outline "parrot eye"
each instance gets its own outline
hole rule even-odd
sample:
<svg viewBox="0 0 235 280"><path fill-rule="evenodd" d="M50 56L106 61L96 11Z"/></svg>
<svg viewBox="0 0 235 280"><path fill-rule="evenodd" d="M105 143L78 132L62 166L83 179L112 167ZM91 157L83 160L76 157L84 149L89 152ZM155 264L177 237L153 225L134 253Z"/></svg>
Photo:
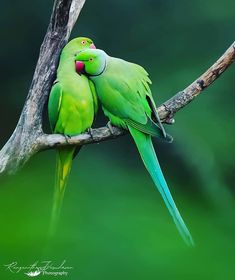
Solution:
<svg viewBox="0 0 235 280"><path fill-rule="evenodd" d="M80 42L82 43L81 44L85 45L86 43L86 41L84 40Z"/></svg>
<svg viewBox="0 0 235 280"><path fill-rule="evenodd" d="M90 62L94 61L94 59L95 58L91 57L89 59Z"/></svg>

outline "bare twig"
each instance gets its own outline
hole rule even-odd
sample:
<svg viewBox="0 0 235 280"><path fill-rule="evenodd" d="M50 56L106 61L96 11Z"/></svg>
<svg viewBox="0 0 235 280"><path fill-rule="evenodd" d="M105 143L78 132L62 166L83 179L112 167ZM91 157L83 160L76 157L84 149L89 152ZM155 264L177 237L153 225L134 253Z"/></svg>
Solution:
<svg viewBox="0 0 235 280"><path fill-rule="evenodd" d="M54 6L49 26L40 50L40 54L30 89L18 123L15 130L10 138L0 152L0 174L5 173L12 173L24 165L27 160L38 151L68 145L84 145L111 139L125 134L124 130L114 127L112 132L106 127L91 130L93 135L86 133L69 138L71 139L66 138L62 135L54 134L49 135L42 132L42 113L52 84L54 79L59 57L60 51L67 41L74 25L86 0L55 0ZM158 108L159 116L163 122L171 122L174 114L189 103L216 79L220 76L235 59L235 41L230 48L221 56L219 60L200 77L185 89L174 96Z"/></svg>
<svg viewBox="0 0 235 280"><path fill-rule="evenodd" d="M235 41L226 51L210 68L191 84L186 88L182 91L178 93L168 100L162 105L158 109L159 114L162 121L166 121L172 118L174 114L192 101L196 97L206 88L216 80L235 60Z"/></svg>

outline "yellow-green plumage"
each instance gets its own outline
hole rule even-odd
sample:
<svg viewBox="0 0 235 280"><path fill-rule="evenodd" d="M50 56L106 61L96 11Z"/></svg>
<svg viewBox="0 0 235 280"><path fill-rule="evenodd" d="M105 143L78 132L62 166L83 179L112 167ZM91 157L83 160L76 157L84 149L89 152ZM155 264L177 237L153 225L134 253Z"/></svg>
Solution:
<svg viewBox="0 0 235 280"><path fill-rule="evenodd" d="M73 136L82 133L91 127L98 105L93 83L88 80L86 76L80 75L76 72L75 61L75 55L81 51L90 47L93 43L90 39L82 37L80 38L76 38L69 42L64 48L61 54L59 65L57 72L57 78L51 90L48 105L48 111L49 119L52 131L55 133L63 134L67 136ZM51 233L54 233L59 216L64 194L74 155L79 151L80 147L64 147L58 148L56 170L56 176L51 223Z"/></svg>

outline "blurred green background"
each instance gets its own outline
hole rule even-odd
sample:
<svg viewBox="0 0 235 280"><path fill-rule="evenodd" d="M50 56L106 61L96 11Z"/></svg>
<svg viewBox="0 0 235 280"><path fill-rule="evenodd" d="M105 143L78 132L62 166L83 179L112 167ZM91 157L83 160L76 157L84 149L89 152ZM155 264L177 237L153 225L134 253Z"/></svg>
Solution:
<svg viewBox="0 0 235 280"><path fill-rule="evenodd" d="M57 235L53 240L48 240L47 236L51 207L54 178L55 151L47 151L36 155L17 175L0 177L0 279L27 279L23 273L12 274L3 266L16 260L21 267L39 260L51 260L58 264L65 259L67 265L74 267L67 278L72 280L147 279L233 279L235 271L235 206L234 195L235 153L234 149L235 141L234 123L235 117L235 65L186 108L177 113L175 125L166 127L175 140L172 144L155 143L162 167L177 204L190 229L196 243L195 249L188 249L181 239L160 197L146 171L129 136L98 144L84 147L74 163L64 202L62 215ZM111 55L141 64L150 72L155 100L160 104L189 84L213 63L234 40L235 2L231 0L218 1L186 0L170 1L156 0L104 1L87 0L72 36L84 35L92 38L98 47L104 49ZM38 56L39 49L49 21L53 1L42 0L0 1L0 28L1 39L0 52L1 78L0 129L1 133L0 142L2 146L11 134L17 122L25 100ZM104 125L106 121L100 114L96 126Z"/></svg>

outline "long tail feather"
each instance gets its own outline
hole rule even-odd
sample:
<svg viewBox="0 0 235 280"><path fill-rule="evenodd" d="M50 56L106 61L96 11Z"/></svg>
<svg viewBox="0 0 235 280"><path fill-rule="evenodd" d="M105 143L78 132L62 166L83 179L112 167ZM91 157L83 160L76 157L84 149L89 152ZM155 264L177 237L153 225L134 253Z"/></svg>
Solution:
<svg viewBox="0 0 235 280"><path fill-rule="evenodd" d="M180 214L173 199L166 182L160 167L154 148L152 143L151 136L143 133L130 126L129 125L129 129L132 136L133 137L146 168L150 174L164 201L177 227L177 228L185 242L192 247L194 243L189 231Z"/></svg>
<svg viewBox="0 0 235 280"><path fill-rule="evenodd" d="M53 204L51 216L50 229L50 235L53 236L56 230L60 215L62 205L65 191L67 183L71 168L73 158L76 147L63 147L63 148L59 148L57 152L56 167L55 187L54 190Z"/></svg>

